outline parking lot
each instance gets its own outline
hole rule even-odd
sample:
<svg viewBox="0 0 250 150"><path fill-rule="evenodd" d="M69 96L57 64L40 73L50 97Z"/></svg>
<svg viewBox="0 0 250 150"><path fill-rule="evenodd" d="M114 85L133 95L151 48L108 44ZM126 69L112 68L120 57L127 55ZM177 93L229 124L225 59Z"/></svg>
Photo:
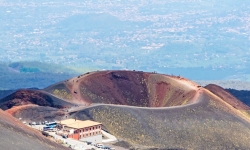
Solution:
<svg viewBox="0 0 250 150"><path fill-rule="evenodd" d="M93 148L96 149L96 147L91 145L87 145L87 143L83 142L68 138L63 138L62 136L58 135L54 132L46 132L48 133L53 137L54 137L55 140L60 140L64 142L62 143L64 143L68 146L69 146L73 149L78 150L82 150L87 149L85 150Z"/></svg>
<svg viewBox="0 0 250 150"><path fill-rule="evenodd" d="M93 143L89 144L86 142L84 142L76 140L69 138L63 138L62 136L58 135L54 132L46 132L48 133L53 137L54 137L55 140L62 140L63 142L64 143L68 145L68 146L71 145L70 147L73 149L78 150L92 149L99 150L104 150L105 148L98 148L96 143ZM112 149L108 149L107 147L107 150L116 150L114 149L121 150L126 150L126 149L119 147L113 146L110 144L104 144L103 143L104 147L106 146L110 148L114 148Z"/></svg>
<svg viewBox="0 0 250 150"><path fill-rule="evenodd" d="M103 149L110 150L118 149L121 150L127 150L123 148L114 148L117 146L113 146L110 144L103 144L97 145L97 143L92 143L80 141L69 138L64 138L60 135L57 135L56 133L57 129L54 130L46 131L44 132L48 133L52 138L53 136L53 139L59 143L60 143L66 146L76 150L88 150L92 149L99 150L105 150ZM47 126L45 125L30 125L26 124L29 126L33 128L38 130L43 131L43 127ZM102 147L103 148L98 148L98 146ZM105 146L108 145L110 146Z"/></svg>

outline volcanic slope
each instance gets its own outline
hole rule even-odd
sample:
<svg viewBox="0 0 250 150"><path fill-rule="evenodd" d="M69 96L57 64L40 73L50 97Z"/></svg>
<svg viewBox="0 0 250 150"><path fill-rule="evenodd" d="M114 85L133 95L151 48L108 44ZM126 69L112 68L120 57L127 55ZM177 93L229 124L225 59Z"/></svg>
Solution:
<svg viewBox="0 0 250 150"><path fill-rule="evenodd" d="M88 73L66 81L58 83L44 89L46 91L70 102L81 104L89 104L96 103L113 104L134 106L145 107L161 107L183 105L192 102L195 98L196 92L198 88L196 84L183 78L179 77L169 76L160 74L148 73L132 71L101 71L97 72Z"/></svg>
<svg viewBox="0 0 250 150"><path fill-rule="evenodd" d="M35 104L29 104L27 105L15 106L11 108L6 110L6 112L10 114L16 118L23 118L21 119L27 122L31 122L36 121L36 122L47 121L52 121L59 120L63 119L63 117L67 116L67 112L64 111L64 110L51 107L34 105Z"/></svg>
<svg viewBox="0 0 250 150"><path fill-rule="evenodd" d="M0 145L1 145L0 149L3 150L27 150L31 149L42 150L50 150L61 149L61 150L68 149L58 144L54 142L53 142L46 138L38 131L34 130L20 122L20 121L16 119L7 113L1 110L0 111Z"/></svg>
<svg viewBox="0 0 250 150"><path fill-rule="evenodd" d="M46 106L56 108L60 108L71 107L73 104L70 103L60 99L46 92L37 90L31 90L25 89L27 90L19 90L15 92L0 100L0 108L4 110L10 109L11 108L15 106L21 106L29 104L33 104L41 106Z"/></svg>
<svg viewBox="0 0 250 150"><path fill-rule="evenodd" d="M250 149L250 132L249 107L245 105L234 105L241 103L236 99L231 101L227 96L221 97L226 94L223 89L219 89L221 94L216 94L184 78L158 74L129 71L103 71L88 73L51 86L44 90L53 93L67 93L59 95L65 95L72 98L66 100L78 103L93 104L93 105L71 113L71 118L85 119L89 119L102 122L105 128L117 137L126 141L135 146L142 148L188 149Z"/></svg>
<svg viewBox="0 0 250 150"><path fill-rule="evenodd" d="M141 148L142 146L155 148L178 149L250 149L250 129L249 118L245 113L238 110L208 91L202 90L199 97L195 103L190 104L183 106L179 106L155 108L151 108L116 105L106 105L104 104L94 105L76 112L71 116L72 118L97 120L96 121L102 122L106 129L117 137L126 141L133 145L137 145Z"/></svg>
<svg viewBox="0 0 250 150"><path fill-rule="evenodd" d="M225 90L221 87L217 85L213 84L210 84L204 87L204 88L208 89L210 91L228 103L235 108L243 111L244 109L245 111L249 110L249 106L248 106L241 101L240 101L230 93Z"/></svg>
<svg viewBox="0 0 250 150"><path fill-rule="evenodd" d="M24 90L19 90L15 92L0 100L0 107L3 111L4 110L12 115L17 118L23 118L26 122L35 121L43 121L45 120L50 121L59 120L63 118L63 117L67 117L67 112L65 112L64 108L69 108L76 105L65 101L50 94L44 91L38 90L30 90L26 89Z"/></svg>

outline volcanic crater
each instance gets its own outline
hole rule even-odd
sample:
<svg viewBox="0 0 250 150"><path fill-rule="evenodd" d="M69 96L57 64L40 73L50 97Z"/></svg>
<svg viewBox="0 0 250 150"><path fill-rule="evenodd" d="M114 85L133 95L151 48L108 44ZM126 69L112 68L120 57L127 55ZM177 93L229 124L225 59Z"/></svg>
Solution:
<svg viewBox="0 0 250 150"><path fill-rule="evenodd" d="M159 74L130 71L102 71L98 72L88 73L57 84L50 86L44 90L61 97L61 92L54 92L57 91L64 91L65 95L64 99L71 102L92 104L93 103L115 104L120 105L125 105L141 107L167 107L183 105L188 104L196 100L199 89L198 85L184 78L176 76L171 76ZM64 88L67 87L67 90Z"/></svg>
<svg viewBox="0 0 250 150"><path fill-rule="evenodd" d="M25 98L27 106L23 107L21 102L20 94L10 96L0 101L1 106L5 108L9 108L7 104L14 103L16 107L6 110L16 117L21 117L32 118L29 114L42 118L49 117L47 114L52 114L60 120L66 115L70 118L77 118L83 120L88 119L101 122L106 130L118 138L138 147L172 149L249 149L250 131L250 111L249 107L228 93L223 89L215 85L209 85L204 88L187 79L178 76L174 76L136 71L97 71L84 74L52 85L42 90L36 91L36 96L40 97L39 92L48 96L53 99L46 100L46 96L41 96L46 105L36 106L41 104L31 99ZM63 111L65 107L69 112ZM41 113L36 113L37 109ZM32 95L32 92L25 92L28 93ZM46 107L54 107L49 109ZM59 109L58 105L62 106Z"/></svg>

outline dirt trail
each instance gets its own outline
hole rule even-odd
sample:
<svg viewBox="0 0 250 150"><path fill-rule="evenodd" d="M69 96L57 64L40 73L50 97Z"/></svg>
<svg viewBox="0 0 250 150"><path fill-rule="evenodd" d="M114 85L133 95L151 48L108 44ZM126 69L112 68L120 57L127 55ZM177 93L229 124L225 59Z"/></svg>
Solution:
<svg viewBox="0 0 250 150"><path fill-rule="evenodd" d="M123 105L127 105L145 107L166 107L170 106L183 105L196 98L195 96L197 91L199 90L198 86L192 82L180 77L169 76L160 74L150 73L131 71L101 71L97 72L94 72L82 75L68 80L64 83L72 96L72 99L67 101L71 101L77 104L88 105L95 103L101 103Z"/></svg>

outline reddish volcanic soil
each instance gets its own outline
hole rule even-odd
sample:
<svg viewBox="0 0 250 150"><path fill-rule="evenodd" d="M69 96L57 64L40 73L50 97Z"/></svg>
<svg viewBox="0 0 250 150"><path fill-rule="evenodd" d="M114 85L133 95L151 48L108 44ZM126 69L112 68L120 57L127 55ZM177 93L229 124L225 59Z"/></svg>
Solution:
<svg viewBox="0 0 250 150"><path fill-rule="evenodd" d="M0 101L0 106L16 117L35 118L41 118L49 114L54 117L67 114L68 118L89 119L97 121L102 123L105 129L117 137L139 147L144 146L148 148L179 149L250 149L249 139L250 141L250 108L238 100L223 89L215 85L209 85L204 88L182 77L171 76L160 74L131 71L100 71L96 72L88 73L53 85L37 93L33 91L22 91ZM66 112L60 112L59 108L72 107ZM75 104L73 108L71 103Z"/></svg>
<svg viewBox="0 0 250 150"><path fill-rule="evenodd" d="M33 121L37 122L46 121L44 120L49 121L60 120L68 114L64 111L65 110L50 107L34 105L35 104L27 104L29 105L16 106L11 108L5 111L10 114L16 118L22 118L23 121L24 119L27 123L29 122L33 122Z"/></svg>
<svg viewBox="0 0 250 150"><path fill-rule="evenodd" d="M20 150L25 150L34 149L38 150L63 149L68 149L64 147L53 142L46 138L38 131L34 130L20 122L20 121L16 119L7 113L0 110L0 143L1 147L0 149L7 150L17 149Z"/></svg>
<svg viewBox="0 0 250 150"><path fill-rule="evenodd" d="M184 78L159 74L130 71L99 71L85 74L51 86L44 90L59 97L63 97L66 101L78 104L91 104L92 106L73 112L71 118L88 119L95 120L103 123L104 127L110 132L119 138L123 139L131 144L170 149L250 149L249 139L250 133L249 107L243 104L222 89L214 86L209 86L205 89L194 83Z"/></svg>
<svg viewBox="0 0 250 150"><path fill-rule="evenodd" d="M49 93L44 93L43 91L29 90L18 90L18 91L0 100L0 108L4 110L6 110L11 108L14 106L21 106L31 104L33 104L41 106L47 106L57 108L63 108L72 106L72 104L64 101L48 94Z"/></svg>
<svg viewBox="0 0 250 150"><path fill-rule="evenodd" d="M204 87L219 97L223 100L225 101L230 105L239 110L249 110L249 107L247 105L240 101L231 94L225 90L221 87L213 84L210 84Z"/></svg>
<svg viewBox="0 0 250 150"><path fill-rule="evenodd" d="M55 94L57 90L58 91L63 90L69 95L70 99L65 98L68 102L72 102L80 104L85 104L100 103L111 104L126 105L144 107L165 107L183 105L190 103L195 100L197 92L199 89L198 85L186 79L179 77L169 76L160 74L139 72L131 71L102 71L85 74L72 79L50 86L44 90L59 97L61 96L60 91L59 94Z"/></svg>

